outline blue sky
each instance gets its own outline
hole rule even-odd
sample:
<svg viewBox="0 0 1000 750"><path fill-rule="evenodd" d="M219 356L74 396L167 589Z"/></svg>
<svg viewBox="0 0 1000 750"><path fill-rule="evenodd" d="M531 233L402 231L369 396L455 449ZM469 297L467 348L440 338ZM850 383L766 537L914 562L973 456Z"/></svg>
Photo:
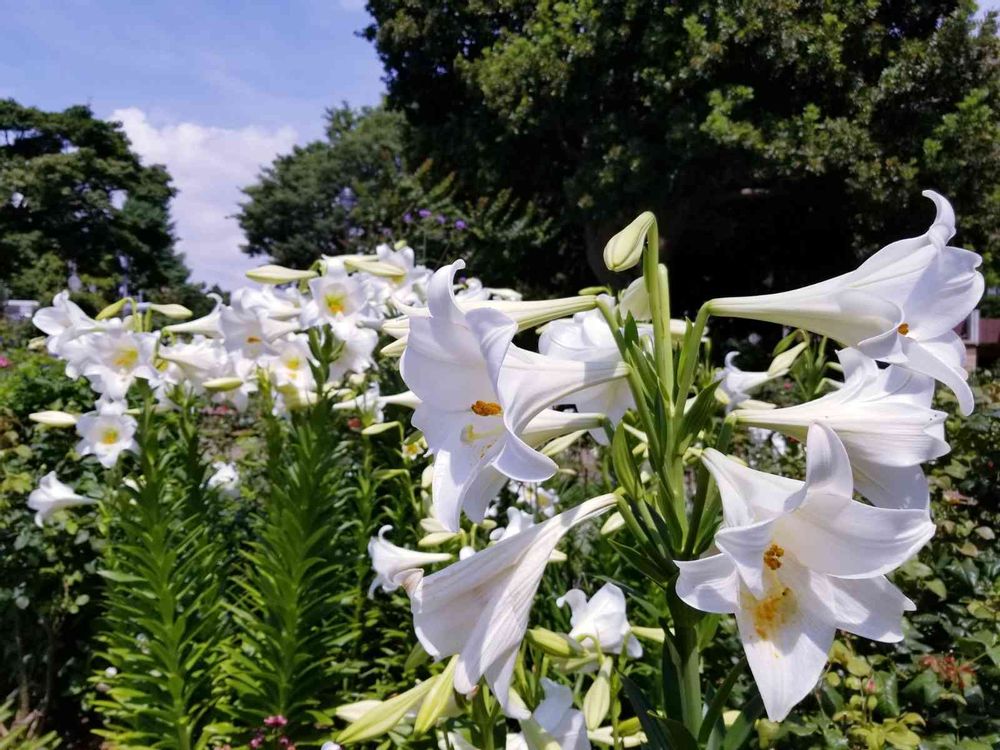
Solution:
<svg viewBox="0 0 1000 750"><path fill-rule="evenodd" d="M372 46L355 34L369 22L361 0L295 0L283 3L202 1L148 2L69 0L43 2L0 0L0 15L4 20L4 42L0 49L0 96L50 110L80 103L89 103L97 116L122 121L143 159L168 165L180 193L172 208L179 244L198 280L221 282L230 288L239 283L242 270L260 262L247 259L237 250L242 237L230 216L236 209L240 186L251 182L261 166L293 146L322 136L324 109L345 100L355 106L378 103L382 92L381 67Z"/></svg>

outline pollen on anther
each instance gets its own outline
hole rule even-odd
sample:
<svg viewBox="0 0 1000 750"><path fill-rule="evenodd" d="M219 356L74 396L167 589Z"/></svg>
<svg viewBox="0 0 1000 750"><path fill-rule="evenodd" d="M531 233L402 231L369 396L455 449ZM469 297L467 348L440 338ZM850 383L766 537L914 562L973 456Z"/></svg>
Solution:
<svg viewBox="0 0 1000 750"><path fill-rule="evenodd" d="M483 417L496 416L502 412L502 407L497 403L478 400L469 408L476 414Z"/></svg>
<svg viewBox="0 0 1000 750"><path fill-rule="evenodd" d="M763 553L763 563L771 570L778 570L782 565L781 558L785 553L784 549L776 544L771 544L769 548Z"/></svg>
<svg viewBox="0 0 1000 750"><path fill-rule="evenodd" d="M909 331L909 326L906 322L900 324L897 328L898 333L902 335L908 335Z"/></svg>

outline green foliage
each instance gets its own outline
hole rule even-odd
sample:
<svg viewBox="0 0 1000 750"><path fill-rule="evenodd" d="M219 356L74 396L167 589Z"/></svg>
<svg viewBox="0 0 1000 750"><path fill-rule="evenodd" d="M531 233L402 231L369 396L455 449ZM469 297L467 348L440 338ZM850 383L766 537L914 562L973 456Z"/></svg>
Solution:
<svg viewBox="0 0 1000 750"><path fill-rule="evenodd" d="M12 706L8 703L0 706L0 750L52 750L60 745L59 739L53 731L42 736L34 736L33 729L30 722L28 723L13 721L13 711Z"/></svg>
<svg viewBox="0 0 1000 750"><path fill-rule="evenodd" d="M209 736L204 730L215 700L212 689L222 652L220 646L224 635L220 591L224 574L222 542L211 519L211 506L218 498L204 487L205 467L200 460L192 406L186 404L164 424L156 415L151 394L146 394L137 435L140 472L132 486L109 482L111 496L103 507L110 540L100 573L108 582L101 635L101 657L109 669L95 677L107 698L97 701L106 727L98 732L122 748L170 748L180 750L207 747Z"/></svg>
<svg viewBox="0 0 1000 750"><path fill-rule="evenodd" d="M494 284L513 283L519 270L513 263L551 238L550 221L538 216L536 209L502 188L486 198L481 191L459 198L452 174L437 175L430 160L409 159L407 144L409 131L401 115L381 107L356 110L343 107L327 112L327 140L311 143L277 159L263 174L257 183L243 190L249 199L241 205L239 220L248 240L244 250L251 255L268 255L282 265L307 268L320 253L328 255L370 251L375 244L408 241L417 251L419 260L436 266L461 253Z"/></svg>
<svg viewBox="0 0 1000 750"><path fill-rule="evenodd" d="M79 270L85 289L95 285L98 299L110 301L123 272L117 256L127 258L130 288L155 295L183 285L189 273L175 250L167 206L174 193L168 174L162 166L143 166L118 124L95 119L87 106L73 106L62 112L45 112L7 100L0 100L0 194L11 197L0 203L0 279L11 296L48 300L64 287L73 262Z"/></svg>
<svg viewBox="0 0 1000 750"><path fill-rule="evenodd" d="M329 399L321 399L317 405L295 413L287 429L272 415L266 428L268 486L259 515L256 539L245 549L235 601L228 607L237 630L224 667L226 688L233 692L232 711L237 733L255 730L267 716L282 715L290 722L285 734L298 741L313 735L309 713L329 691L337 651L333 642L344 634L335 627L336 611L354 561L344 555L343 529L354 524L329 523L330 519L346 517L342 474L347 460Z"/></svg>
<svg viewBox="0 0 1000 750"><path fill-rule="evenodd" d="M508 189L553 221L558 241L519 259L529 275L573 290L605 276L600 254L608 238L644 208L659 214L672 278L685 280L674 291L674 309L690 309L709 296L763 288L784 289L841 272L895 236L916 235L928 225L930 208L918 193L929 186L949 196L961 210L963 244L985 254L992 284L997 283L1000 156L996 103L1000 87L995 19L975 20L973 2L874 3L867 0L834 3L683 0L666 4L649 0L548 2L517 0L440 5L397 0L372 0L367 4L374 20L366 32L385 64L389 106L405 114L411 129L409 152L433 159L437 170L456 174L459 195Z"/></svg>
<svg viewBox="0 0 1000 750"><path fill-rule="evenodd" d="M19 722L29 719L27 727L12 734L21 740L0 738L0 747L13 747L15 743L55 727L70 740L78 740L87 731L80 721L88 713L87 702L90 647L101 594L101 581L97 571L102 538L93 515L58 513L45 528L39 528L26 504L27 496L42 475L54 469L84 494L97 495L100 479L74 459L75 433L42 427L27 421L28 413L45 409L78 409L90 399L89 388L64 378L61 364L44 355L21 349L5 349L0 352L11 363L0 371L0 518L0 631L10 636L0 640L0 696L16 695L16 714Z"/></svg>

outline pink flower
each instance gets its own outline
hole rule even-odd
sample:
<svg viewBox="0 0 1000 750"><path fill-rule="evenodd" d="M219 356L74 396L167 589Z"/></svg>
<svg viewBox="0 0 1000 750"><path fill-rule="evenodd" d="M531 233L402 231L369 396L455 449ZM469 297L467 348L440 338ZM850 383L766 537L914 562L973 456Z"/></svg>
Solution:
<svg viewBox="0 0 1000 750"><path fill-rule="evenodd" d="M0 369L4 369L10 367L12 364L11 360L4 356L0 355Z"/></svg>
<svg viewBox="0 0 1000 750"><path fill-rule="evenodd" d="M282 715L274 715L266 717L263 723L265 727L274 728L278 728L286 726L288 722L286 718Z"/></svg>

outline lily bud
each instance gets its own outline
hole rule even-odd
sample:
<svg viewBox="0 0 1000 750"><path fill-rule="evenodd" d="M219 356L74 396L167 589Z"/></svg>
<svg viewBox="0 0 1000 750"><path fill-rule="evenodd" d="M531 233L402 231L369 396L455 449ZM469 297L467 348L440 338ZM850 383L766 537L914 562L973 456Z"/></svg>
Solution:
<svg viewBox="0 0 1000 750"><path fill-rule="evenodd" d="M61 428L66 428L73 427L77 424L78 416L63 411L47 410L29 414L29 419L34 422L47 426Z"/></svg>
<svg viewBox="0 0 1000 750"><path fill-rule="evenodd" d="M418 547L427 548L439 546L457 537L459 534L449 531L440 531L427 534L418 541Z"/></svg>
<svg viewBox="0 0 1000 750"><path fill-rule="evenodd" d="M101 321L116 316L124 307L129 300L128 298L122 298L102 309L95 317L96 320Z"/></svg>
<svg viewBox="0 0 1000 750"><path fill-rule="evenodd" d="M631 633L638 638L660 644L664 643L665 637L665 631L661 628L653 628L649 627L631 626Z"/></svg>
<svg viewBox="0 0 1000 750"><path fill-rule="evenodd" d="M606 267L611 271L620 272L636 266L641 260L648 231L654 225L656 220L652 212L646 211L641 214L626 227L610 239L605 247L603 256Z"/></svg>
<svg viewBox="0 0 1000 750"><path fill-rule="evenodd" d="M808 346L808 342L801 342L795 346L792 347L778 355L773 359L767 371L768 375L777 376L780 374L785 374L791 367L799 355Z"/></svg>
<svg viewBox="0 0 1000 750"><path fill-rule="evenodd" d="M373 424L361 430L361 434L367 436L374 436L393 429L400 427L400 423L397 421L386 422Z"/></svg>
<svg viewBox="0 0 1000 750"><path fill-rule="evenodd" d="M434 685L434 679L419 684L407 691L389 700L377 702L335 738L339 744L357 743L376 738L396 727L403 718L421 702Z"/></svg>
<svg viewBox="0 0 1000 750"><path fill-rule="evenodd" d="M603 536L611 535L625 526L625 521L620 512L616 511L609 516L600 529L600 534Z"/></svg>
<svg viewBox="0 0 1000 750"><path fill-rule="evenodd" d="M168 304L150 304L149 309L171 319L182 320L189 318L193 315L192 311L183 305L172 303Z"/></svg>
<svg viewBox="0 0 1000 750"><path fill-rule="evenodd" d="M414 735L420 735L431 729L454 705L454 677L457 666L458 657L453 655L445 671L428 680L434 683L421 704L414 723Z"/></svg>
<svg viewBox="0 0 1000 750"><path fill-rule="evenodd" d="M363 272L379 277L395 279L399 279L405 276L406 271L399 266L378 260L374 257L356 256L348 260L345 260L344 265L349 270Z"/></svg>
<svg viewBox="0 0 1000 750"><path fill-rule="evenodd" d="M236 377L221 377L204 381L203 387L210 392L226 392L234 390L240 387L244 381Z"/></svg>
<svg viewBox="0 0 1000 750"><path fill-rule="evenodd" d="M612 666L612 659L603 658L597 674L590 688L584 698L583 711L586 725L589 730L597 729L607 715L611 705L610 677Z"/></svg>
<svg viewBox="0 0 1000 750"><path fill-rule="evenodd" d="M277 285L310 279L318 276L317 271L292 269L274 264L268 264L249 271L245 275L250 279L259 283Z"/></svg>
<svg viewBox="0 0 1000 750"><path fill-rule="evenodd" d="M527 641L549 655L558 658L568 658L580 654L582 650L578 643L564 635L541 627L537 627L527 631L526 636Z"/></svg>

